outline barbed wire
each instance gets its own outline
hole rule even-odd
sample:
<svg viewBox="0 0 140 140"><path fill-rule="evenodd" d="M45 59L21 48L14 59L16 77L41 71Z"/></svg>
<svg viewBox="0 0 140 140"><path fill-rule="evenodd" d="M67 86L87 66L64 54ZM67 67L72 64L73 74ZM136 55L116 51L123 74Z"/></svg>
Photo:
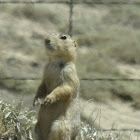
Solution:
<svg viewBox="0 0 140 140"><path fill-rule="evenodd" d="M26 4L72 4L68 1L33 1L35 0L27 1L14 1L6 0L2 0L1 2L0 0L0 4L5 4L6 3L13 4L17 3L15 4L23 4L21 3Z"/></svg>
<svg viewBox="0 0 140 140"><path fill-rule="evenodd" d="M9 3L13 4L11 3L15 4L13 3L20 4L24 3L27 4L25 3L30 4L42 4L40 3L45 4L45 3L48 4L57 4L55 3L60 4L71 4L71 1L44 1L40 0L36 1L33 0L29 1L20 1L14 0L16 1L6 0L1 0L0 3L1 4ZM135 2L131 1L127 2L126 1L122 2L115 1L111 2L107 2L107 1L104 2L102 1L88 2L73 1L72 3L75 4L84 4L93 5L97 4L101 5L99 4L104 5L109 5L120 4L135 5L139 5L140 3L140 2Z"/></svg>
<svg viewBox="0 0 140 140"><path fill-rule="evenodd" d="M105 131L103 132L108 131L121 131L119 132L123 131L124 133L124 131L128 132L129 131L136 132L140 132L140 130L138 129L96 129L96 131Z"/></svg>
<svg viewBox="0 0 140 140"><path fill-rule="evenodd" d="M129 81L127 82L131 81L129 82L138 81L140 82L140 79L125 78L119 78L121 79L117 78L80 78L81 81ZM37 77L28 77L30 78L24 77L1 77L0 80L41 80L41 78Z"/></svg>
<svg viewBox="0 0 140 140"><path fill-rule="evenodd" d="M132 81L130 82L135 81L140 81L140 79L136 79L128 78L130 79L124 78L119 78L121 79L117 78L82 78L79 80L88 81Z"/></svg>

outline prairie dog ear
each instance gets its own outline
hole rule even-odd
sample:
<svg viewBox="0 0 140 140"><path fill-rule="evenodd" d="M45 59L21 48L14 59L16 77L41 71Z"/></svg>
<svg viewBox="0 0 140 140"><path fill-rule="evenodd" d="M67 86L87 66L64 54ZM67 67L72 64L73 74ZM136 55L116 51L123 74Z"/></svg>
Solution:
<svg viewBox="0 0 140 140"><path fill-rule="evenodd" d="M78 45L76 41L74 39L74 45L76 49L78 49Z"/></svg>

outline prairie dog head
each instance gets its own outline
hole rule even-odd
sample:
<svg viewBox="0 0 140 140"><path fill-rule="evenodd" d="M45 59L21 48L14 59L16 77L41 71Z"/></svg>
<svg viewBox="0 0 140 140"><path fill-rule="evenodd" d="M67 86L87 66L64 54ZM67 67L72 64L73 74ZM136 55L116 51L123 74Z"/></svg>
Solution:
<svg viewBox="0 0 140 140"><path fill-rule="evenodd" d="M45 45L47 56L49 56L51 60L59 59L62 60L60 59L67 61L73 61L76 57L76 53L78 45L77 45L76 41L72 40L73 39L69 36L64 34L50 34L52 35L48 35L45 39Z"/></svg>

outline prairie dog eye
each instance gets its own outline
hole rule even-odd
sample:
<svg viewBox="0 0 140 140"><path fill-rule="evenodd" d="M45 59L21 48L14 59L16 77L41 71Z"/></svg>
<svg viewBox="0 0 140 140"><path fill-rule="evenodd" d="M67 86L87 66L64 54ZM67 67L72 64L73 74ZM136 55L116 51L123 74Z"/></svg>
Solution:
<svg viewBox="0 0 140 140"><path fill-rule="evenodd" d="M68 38L64 35L63 36L62 35L60 39L65 40Z"/></svg>

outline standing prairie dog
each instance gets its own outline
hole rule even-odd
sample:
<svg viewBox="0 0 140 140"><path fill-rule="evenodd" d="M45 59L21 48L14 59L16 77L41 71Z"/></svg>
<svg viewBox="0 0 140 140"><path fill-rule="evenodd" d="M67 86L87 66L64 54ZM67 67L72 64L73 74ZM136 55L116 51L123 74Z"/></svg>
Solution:
<svg viewBox="0 0 140 140"><path fill-rule="evenodd" d="M78 80L75 64L76 55L77 47L78 47L76 42L69 36L61 34L52 34L48 36L47 36L45 40L45 47L48 58L48 62L44 69L44 72L41 85L39 87L33 103L35 105L39 102L37 101L42 101L38 116L38 121L35 127L35 131L37 135L37 139L42 140L75 140L79 130L80 126L80 122L79 99L79 78Z"/></svg>

